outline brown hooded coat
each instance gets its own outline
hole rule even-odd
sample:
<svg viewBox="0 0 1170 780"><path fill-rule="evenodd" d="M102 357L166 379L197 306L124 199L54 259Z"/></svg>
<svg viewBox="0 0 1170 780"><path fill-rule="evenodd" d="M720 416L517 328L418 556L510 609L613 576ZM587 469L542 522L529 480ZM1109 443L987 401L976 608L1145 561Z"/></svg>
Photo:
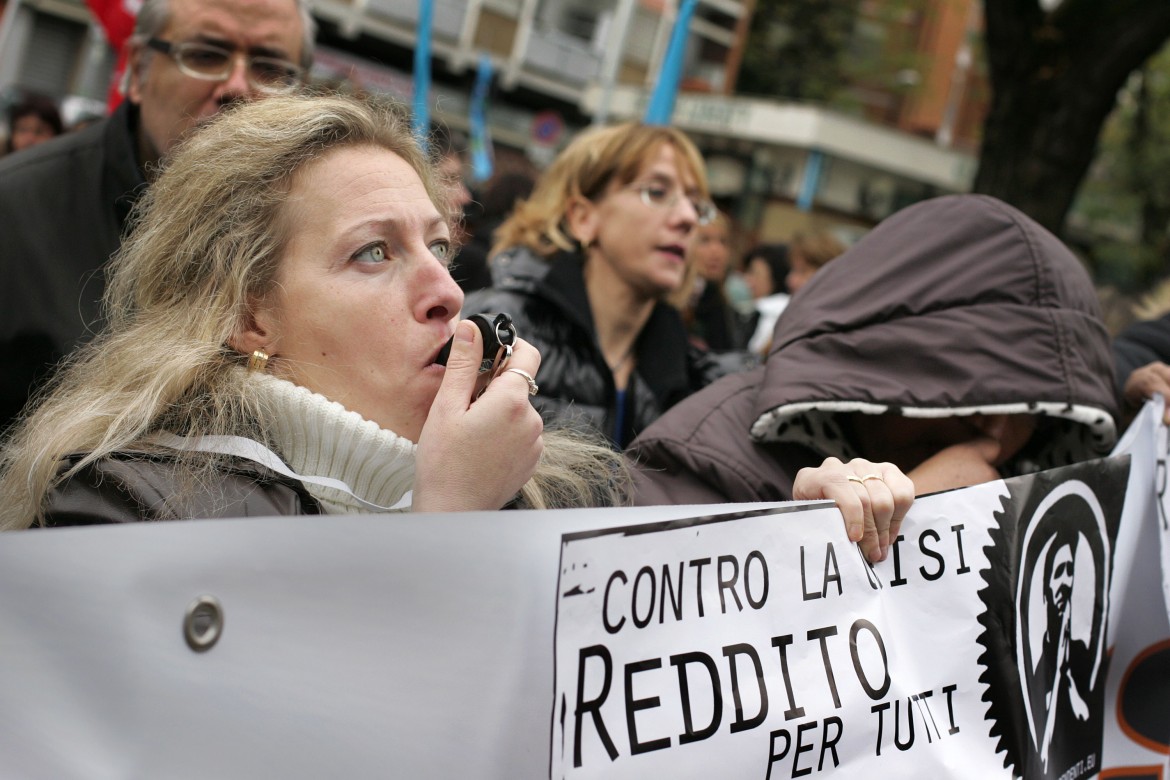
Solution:
<svg viewBox="0 0 1170 780"><path fill-rule="evenodd" d="M899 414L906 417L933 418L972 414L1035 413L1047 421L1009 468L1015 474L1106 455L1116 438L1115 418L1117 408L1108 335L1101 319L1095 291L1083 266L1062 242L1019 211L986 195L945 196L918 204L891 216L844 254L823 268L791 303L779 321L766 364L749 372L725 378L676 405L635 440L627 451L636 464L636 502L643 505L788 500L797 470L834 456L844 459L858 456L841 425L841 413Z"/></svg>

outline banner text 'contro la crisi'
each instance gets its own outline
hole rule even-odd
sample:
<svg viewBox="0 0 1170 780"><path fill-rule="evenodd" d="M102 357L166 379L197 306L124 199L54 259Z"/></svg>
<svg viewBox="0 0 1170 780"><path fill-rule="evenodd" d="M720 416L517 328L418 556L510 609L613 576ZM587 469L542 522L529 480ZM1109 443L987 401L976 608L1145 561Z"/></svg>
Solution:
<svg viewBox="0 0 1170 780"><path fill-rule="evenodd" d="M892 683L885 642L878 622L863 618L846 625L828 625L772 636L766 648L746 642L724 644L717 655L695 650L617 664L608 645L600 643L578 649L572 729L573 766L583 766L583 740L598 739L612 762L625 753L637 755L707 740L724 727L732 734L758 729L779 709L785 725L769 729L766 755L760 757L764 777L799 777L839 765L838 745L847 725L838 714L811 719L803 701L816 685L828 693L836 710L842 707L839 684L856 684L872 702L868 723L859 725L872 735L874 755L911 749L959 733L952 699L959 686L950 684L888 699ZM723 555L642 566L635 571L613 570L606 579L601 602L601 624L608 635L637 632L668 623L764 608L773 592L768 563L761 551L751 550L743 555ZM899 587L913 581L934 582L948 575L970 574L963 546L963 525L956 524L948 536L928 527L911 541L900 535L892 546L892 576L884 582L865 564L869 588ZM836 547L827 542L822 550L798 547L802 601L845 595ZM664 705L658 696L638 696L635 685L653 675L666 675L677 683L677 697L669 697L684 728L677 734L650 734L639 728L638 714ZM799 654L820 656L822 674L794 678L789 660ZM692 694L698 684L710 691L710 706L698 712ZM622 718L606 720L602 706L611 701L621 702ZM833 663L832 658L848 653L849 663Z"/></svg>

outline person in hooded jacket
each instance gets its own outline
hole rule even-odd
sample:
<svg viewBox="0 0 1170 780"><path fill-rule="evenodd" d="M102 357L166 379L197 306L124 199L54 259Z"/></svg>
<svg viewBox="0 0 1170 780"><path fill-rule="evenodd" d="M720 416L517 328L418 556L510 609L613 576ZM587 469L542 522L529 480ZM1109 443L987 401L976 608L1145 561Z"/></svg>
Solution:
<svg viewBox="0 0 1170 780"><path fill-rule="evenodd" d="M635 441L626 453L637 463L635 502L643 505L788 500L798 471L829 458L889 461L908 473L919 495L1106 455L1115 441L1117 405L1108 337L1090 279L1078 260L1060 241L1018 210L988 196L960 195L926 201L896 213L818 273L792 302L777 325L770 354L763 366L719 381L671 409ZM895 523L880 541L883 552L898 531ZM874 492L876 481L854 484L855 490Z"/></svg>
<svg viewBox="0 0 1170 780"><path fill-rule="evenodd" d="M669 407L722 374L744 367L741 354L721 361L689 343L686 328L673 299L681 303L690 290L687 247L695 226L712 222L717 211L709 199L703 161L694 144L675 128L628 123L586 132L575 139L546 170L532 193L497 230L492 265L493 287L469 295L463 313L506 312L513 317L518 333L541 351L540 395L532 399L545 421L596 429L620 449Z"/></svg>

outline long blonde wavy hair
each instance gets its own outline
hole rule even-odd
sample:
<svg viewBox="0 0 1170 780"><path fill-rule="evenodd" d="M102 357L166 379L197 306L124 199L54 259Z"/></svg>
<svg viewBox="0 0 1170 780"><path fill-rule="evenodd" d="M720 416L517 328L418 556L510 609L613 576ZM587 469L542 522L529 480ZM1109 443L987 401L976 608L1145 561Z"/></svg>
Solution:
<svg viewBox="0 0 1170 780"><path fill-rule="evenodd" d="M709 197L705 165L698 149L684 133L675 128L627 122L622 124L586 131L575 138L558 156L540 177L530 197L518 205L512 215L498 228L493 237L493 253L515 246L523 246L542 256L549 256L560 250L573 252L577 243L566 227L565 220L570 204L577 198L598 200L613 181L622 186L632 183L644 165L663 144L671 145L678 154L678 167L694 178L699 194L705 198Z"/></svg>
<svg viewBox="0 0 1170 780"><path fill-rule="evenodd" d="M0 529L12 529L42 523L46 497L57 484L89 464L118 451L158 451L143 439L161 430L187 435L243 435L275 448L262 423L268 411L240 367L245 358L226 346L247 319L250 301L261 300L271 291L289 236L283 209L295 172L309 162L339 147L372 145L394 152L416 170L437 208L451 219L446 192L411 134L407 116L398 105L379 99L326 94L269 98L228 110L187 139L136 207L133 231L111 264L104 304L107 326L97 338L70 357L6 441L0 463ZM521 504L534 507L616 504L624 500L626 474L619 458L604 445L549 435L539 472L523 490ZM207 489L223 456L165 451L176 459L189 490ZM82 455L72 468L59 474L63 458Z"/></svg>

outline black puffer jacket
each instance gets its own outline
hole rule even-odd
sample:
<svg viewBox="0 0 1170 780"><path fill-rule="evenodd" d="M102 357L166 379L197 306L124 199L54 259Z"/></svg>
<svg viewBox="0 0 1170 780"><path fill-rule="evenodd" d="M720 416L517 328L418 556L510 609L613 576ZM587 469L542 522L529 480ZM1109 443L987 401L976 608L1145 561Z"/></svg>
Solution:
<svg viewBox="0 0 1170 780"><path fill-rule="evenodd" d="M561 252L546 260L525 248L512 248L492 260L493 287L468 295L463 315L504 311L513 317L519 336L534 345L543 356L538 376L539 394L531 399L546 421L575 427L589 425L602 433L620 448L674 404L719 377L744 365L737 359L722 361L690 345L679 312L665 303L657 304L635 344L636 367L627 390L628 400L624 422L618 431L617 395L612 376L599 345L586 292L579 255Z"/></svg>
<svg viewBox="0 0 1170 780"><path fill-rule="evenodd" d="M943 197L912 206L891 217L821 271L794 298L778 322L767 363L752 372L722 380L674 408L633 443L629 453L639 462L637 502L647 504L789 499L797 469L817 465L827 456L855 458L842 413L897 414L909 418L939 418L977 414L1038 414L1044 425L1009 467L1014 473L1056 466L1107 454L1115 440L1117 404L1108 340L1091 281L1078 260L1058 239L1015 209L991 197L970 195Z"/></svg>

